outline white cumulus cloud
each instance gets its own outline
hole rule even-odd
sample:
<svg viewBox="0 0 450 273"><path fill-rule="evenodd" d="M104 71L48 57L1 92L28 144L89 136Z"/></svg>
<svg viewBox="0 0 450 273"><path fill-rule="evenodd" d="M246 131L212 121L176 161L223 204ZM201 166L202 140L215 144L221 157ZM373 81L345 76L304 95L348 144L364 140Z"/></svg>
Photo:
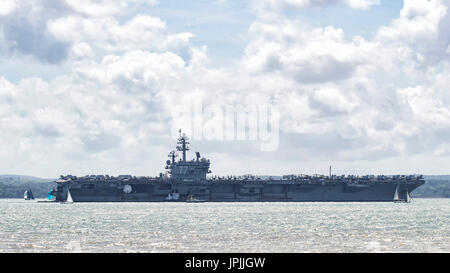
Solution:
<svg viewBox="0 0 450 273"><path fill-rule="evenodd" d="M260 8L244 37L247 43L241 57L229 67L212 68L208 45L193 46L191 32L170 32L167 20L148 14L124 14L134 5L154 6L155 1L86 1L79 5L72 1L62 1L52 6L43 0L34 2L25 1L7 10L2 8L0 15L2 57L14 59L15 54L31 55L39 62L56 64L66 62L70 71L53 78L28 77L15 82L0 75L0 165L12 172L51 176L66 172L85 173L121 173L156 174L163 169L164 158L174 143L170 136L173 110L201 98L205 105L249 105L277 104L280 110L280 147L275 153L264 153L258 150L258 146L248 142L222 142L218 145L205 141L193 141L195 149L211 156L215 173L264 173L270 165L276 174L298 170L300 162L310 173L331 162L338 162L349 170L364 172L410 171L424 163L416 160L417 156L430 159L429 170L443 169L449 161L450 112L449 77L450 61L448 52L450 27L447 1L406 1L397 18L379 28L374 37L349 36L345 29L332 25L320 27L312 26L303 18L291 18L285 15L286 8L311 8L337 4L367 12L380 1L315 1L297 0L252 2L252 8ZM269 12L270 16L263 15L262 10ZM442 160L431 160L439 155Z"/></svg>

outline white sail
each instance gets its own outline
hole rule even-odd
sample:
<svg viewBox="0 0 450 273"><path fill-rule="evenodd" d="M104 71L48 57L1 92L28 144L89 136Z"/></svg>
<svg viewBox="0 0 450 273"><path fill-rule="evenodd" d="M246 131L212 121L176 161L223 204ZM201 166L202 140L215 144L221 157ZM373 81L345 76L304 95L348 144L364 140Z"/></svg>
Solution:
<svg viewBox="0 0 450 273"><path fill-rule="evenodd" d="M408 191L406 191L406 202L410 202L410 197Z"/></svg>
<svg viewBox="0 0 450 273"><path fill-rule="evenodd" d="M398 183L394 194L394 201L398 201L399 200L399 196L398 192L399 188L399 184Z"/></svg>
<svg viewBox="0 0 450 273"><path fill-rule="evenodd" d="M73 203L73 200L71 196L70 191L68 191L68 196L66 202L69 203Z"/></svg>

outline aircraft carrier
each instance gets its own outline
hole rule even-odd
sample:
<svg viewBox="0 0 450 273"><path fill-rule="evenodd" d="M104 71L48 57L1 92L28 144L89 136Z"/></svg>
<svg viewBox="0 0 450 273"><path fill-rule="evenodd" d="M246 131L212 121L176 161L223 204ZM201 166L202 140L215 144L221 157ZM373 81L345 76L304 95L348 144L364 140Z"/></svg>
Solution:
<svg viewBox="0 0 450 273"><path fill-rule="evenodd" d="M80 177L70 175L62 176L56 182L58 186L49 193L49 197L58 202L65 202L69 197L75 202L238 202L306 202L319 201L342 202L378 202L382 201L395 202L409 202L411 192L425 182L422 175L368 175L364 176L342 175L331 175L331 166L329 175L285 175L281 177L264 177L251 175L218 177L210 175L210 160L201 157L199 152L196 152L196 159L186 160L186 153L189 149L189 138L180 131L176 151L171 151L165 167L165 173L161 173L156 177L139 177L128 175L113 176L105 175L91 175ZM176 161L177 152L181 152L182 157Z"/></svg>

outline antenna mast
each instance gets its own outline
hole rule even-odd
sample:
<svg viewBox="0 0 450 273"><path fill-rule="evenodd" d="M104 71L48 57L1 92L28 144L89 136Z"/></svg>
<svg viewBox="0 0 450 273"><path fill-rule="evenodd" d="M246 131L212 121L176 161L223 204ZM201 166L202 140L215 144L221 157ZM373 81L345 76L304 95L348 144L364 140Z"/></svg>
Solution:
<svg viewBox="0 0 450 273"><path fill-rule="evenodd" d="M174 164L175 162L175 157L177 157L177 154L176 156L175 151L171 151L168 156L171 158L171 163Z"/></svg>
<svg viewBox="0 0 450 273"><path fill-rule="evenodd" d="M182 151L183 161L184 162L186 162L186 151L190 150L189 149L188 144L190 143L188 142L189 138L184 134L185 133L181 134L181 128L179 131L180 136L179 136L177 144L181 144L176 147L178 151Z"/></svg>

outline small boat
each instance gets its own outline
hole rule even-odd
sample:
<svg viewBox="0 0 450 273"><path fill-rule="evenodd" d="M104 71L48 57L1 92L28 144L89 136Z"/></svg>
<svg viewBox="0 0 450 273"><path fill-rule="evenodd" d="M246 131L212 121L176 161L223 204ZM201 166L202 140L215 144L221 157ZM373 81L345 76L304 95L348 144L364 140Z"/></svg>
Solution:
<svg viewBox="0 0 450 273"><path fill-rule="evenodd" d="M35 199L31 190L32 189L29 189L25 191L24 194L24 200L33 200Z"/></svg>
<svg viewBox="0 0 450 273"><path fill-rule="evenodd" d="M70 191L69 189L68 194L66 201L62 202L59 203L63 204L70 204L74 203L74 202L71 196Z"/></svg>
<svg viewBox="0 0 450 273"><path fill-rule="evenodd" d="M399 185L398 183L395 191L393 200L394 202L398 202L409 203L411 201L410 198L408 191L406 191L406 198L404 199L400 199L399 196Z"/></svg>
<svg viewBox="0 0 450 273"><path fill-rule="evenodd" d="M398 189L399 191L399 184L397 184L397 186L395 190L393 201L396 202L402 201L399 199Z"/></svg>
<svg viewBox="0 0 450 273"><path fill-rule="evenodd" d="M186 200L186 202L195 203L206 202L206 200L200 199L195 198L193 195L189 195Z"/></svg>
<svg viewBox="0 0 450 273"><path fill-rule="evenodd" d="M54 201L55 201L56 197L56 191L55 189L51 189L48 193L47 198L49 199L47 200Z"/></svg>
<svg viewBox="0 0 450 273"><path fill-rule="evenodd" d="M55 189L51 189L48 193L47 198L49 199L47 200L39 200L36 202L41 203L51 203L56 202L56 191Z"/></svg>
<svg viewBox="0 0 450 273"><path fill-rule="evenodd" d="M179 200L179 193L173 192L174 193L169 193L167 197L164 199L167 201L175 201Z"/></svg>

